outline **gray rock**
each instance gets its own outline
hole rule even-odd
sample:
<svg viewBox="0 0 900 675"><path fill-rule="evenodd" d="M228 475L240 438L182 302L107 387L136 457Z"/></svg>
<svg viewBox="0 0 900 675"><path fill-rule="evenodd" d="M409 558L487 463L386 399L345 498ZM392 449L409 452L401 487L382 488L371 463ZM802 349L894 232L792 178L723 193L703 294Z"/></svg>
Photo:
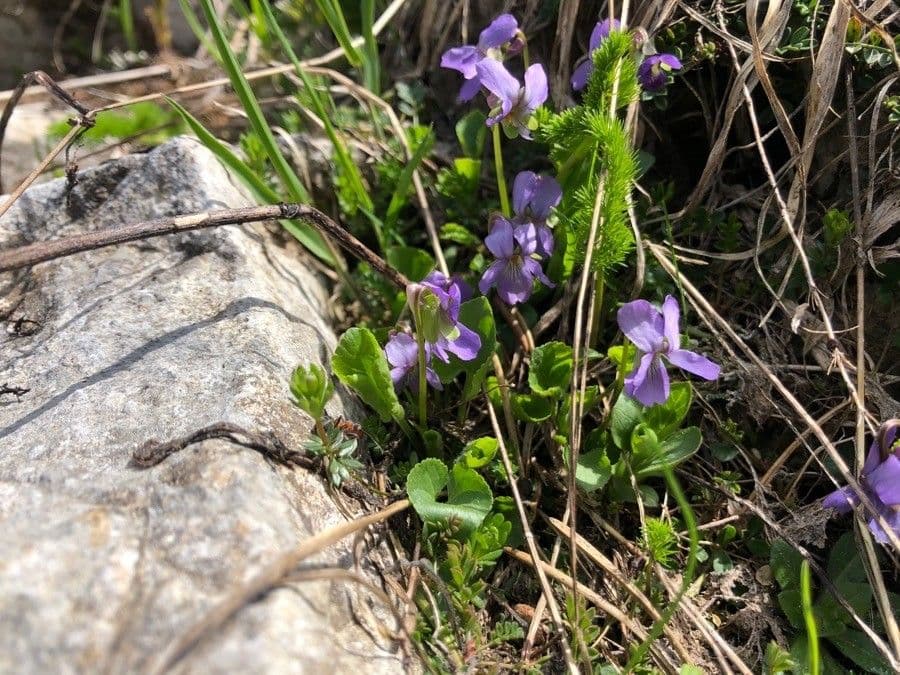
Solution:
<svg viewBox="0 0 900 675"><path fill-rule="evenodd" d="M8 329L0 337L0 384L29 390L18 399L9 393L0 397L0 673L146 672L164 649L231 591L256 575L264 564L316 533L344 520L319 476L271 464L255 452L217 439L190 447L147 471L130 466L130 453L149 439L170 439L222 420L256 431L270 430L288 445L298 446L311 422L288 401L287 382L291 369L300 362L326 362L336 340L322 313L328 300L293 243L259 225L223 227L84 253L0 277L0 316ZM395 645L379 637L378 623L394 628L371 596L345 582L316 581L276 590L248 607L188 655L176 671L212 673L395 672L404 670ZM212 155L195 141L181 137L145 155L130 156L84 173L68 197L63 180L32 187L0 221L0 248L174 214L246 205L249 200ZM353 566L352 542L346 540L311 560L313 567ZM335 398L328 413L341 414L343 403Z"/></svg>

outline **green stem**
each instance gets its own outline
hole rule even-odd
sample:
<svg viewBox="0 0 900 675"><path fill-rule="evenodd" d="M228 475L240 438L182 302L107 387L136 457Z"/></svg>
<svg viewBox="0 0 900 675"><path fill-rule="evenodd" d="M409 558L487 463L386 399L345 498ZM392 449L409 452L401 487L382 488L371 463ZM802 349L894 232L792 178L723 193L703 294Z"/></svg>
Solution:
<svg viewBox="0 0 900 675"><path fill-rule="evenodd" d="M523 44L523 48L522 52L523 62L524 69L527 70L530 64L530 59L527 41L526 39Z"/></svg>
<svg viewBox="0 0 900 675"><path fill-rule="evenodd" d="M504 173L501 143L501 132L499 124L495 124L492 128L492 135L494 160L497 184L500 198L501 210L503 216L507 218L511 217L511 211Z"/></svg>
<svg viewBox="0 0 900 675"><path fill-rule="evenodd" d="M808 656L809 672L813 675L817 675L821 672L818 633L817 626L812 606L811 575L809 562L805 558L801 564L801 576L800 580L801 592L801 603L808 640Z"/></svg>
<svg viewBox="0 0 900 675"><path fill-rule="evenodd" d="M624 673L630 673L645 657L652 643L659 637L677 609L684 595L690 587L695 577L699 544L699 535L694 514L686 497L671 467L667 465L663 468L667 486L674 497L680 508L689 534L689 548L687 566L683 576L681 588L657 621L653 625L646 640L635 650L624 669Z"/></svg>
<svg viewBox="0 0 900 675"><path fill-rule="evenodd" d="M427 425L427 392L426 363L425 341L418 330L416 336L418 347L418 397L419 419L420 426L425 429Z"/></svg>
<svg viewBox="0 0 900 675"><path fill-rule="evenodd" d="M683 316L685 318L689 307L686 300L683 286L681 282L681 278L678 260L674 245L674 236L671 221L664 202L662 205L667 236L671 257L676 273L675 278L679 291Z"/></svg>
<svg viewBox="0 0 900 675"><path fill-rule="evenodd" d="M322 422L321 418L317 418L315 421L316 432L319 437L324 445L328 446L328 437L326 431Z"/></svg>

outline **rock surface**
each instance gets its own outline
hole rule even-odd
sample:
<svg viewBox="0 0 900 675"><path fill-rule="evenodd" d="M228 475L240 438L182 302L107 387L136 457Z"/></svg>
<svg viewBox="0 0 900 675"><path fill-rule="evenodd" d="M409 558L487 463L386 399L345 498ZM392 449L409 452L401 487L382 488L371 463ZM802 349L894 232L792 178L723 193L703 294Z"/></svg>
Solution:
<svg viewBox="0 0 900 675"><path fill-rule="evenodd" d="M320 477L271 464L256 452L217 439L194 445L146 471L129 465L132 451L149 439L170 439L223 420L256 431L270 430L288 445L298 446L311 422L287 400L287 378L298 362L325 362L336 341L322 314L327 301L322 288L298 259L298 248L259 225L201 231L84 253L13 274L0 274L0 314L7 328L0 336L0 384L29 391L0 396L0 673L148 672L165 648L232 590L257 574L263 565L310 536L343 520ZM174 672L241 673L397 672L404 669L394 644L377 641L377 602L346 582L314 581L276 590L249 606L187 656ZM0 221L0 248L164 216L248 204L242 190L208 152L192 139L179 138L145 155L130 156L84 173L68 197L64 180L32 187ZM314 567L353 566L352 542L344 541L310 561ZM335 398L329 413L339 415L342 403Z"/></svg>

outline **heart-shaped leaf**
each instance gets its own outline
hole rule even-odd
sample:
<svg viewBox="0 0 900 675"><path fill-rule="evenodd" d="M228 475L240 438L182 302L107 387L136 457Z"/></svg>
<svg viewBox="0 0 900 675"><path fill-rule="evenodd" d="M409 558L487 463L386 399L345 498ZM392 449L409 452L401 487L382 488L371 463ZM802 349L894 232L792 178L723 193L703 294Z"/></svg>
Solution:
<svg viewBox="0 0 900 675"><path fill-rule="evenodd" d="M532 353L528 379L530 387L535 394L546 397L561 397L569 388L573 365L573 356L571 347L561 342L553 341L537 347Z"/></svg>
<svg viewBox="0 0 900 675"><path fill-rule="evenodd" d="M647 408L644 412L644 422L654 430L658 439L662 442L678 429L684 420L689 410L692 399L692 390L689 382L678 382L671 385L670 396L664 403Z"/></svg>
<svg viewBox="0 0 900 675"><path fill-rule="evenodd" d="M407 492L414 509L423 521L455 524L461 534L466 535L478 528L491 509L493 501L491 489L482 477L474 470L462 464L456 464L450 472L439 459L429 458L417 464L410 472L407 479ZM446 486L447 490L447 501L438 501L439 496Z"/></svg>
<svg viewBox="0 0 900 675"><path fill-rule="evenodd" d="M483 467L490 463L496 454L498 449L498 443L496 439L492 437L481 437L470 442L466 445L463 451L463 462L470 468L475 469Z"/></svg>
<svg viewBox="0 0 900 675"><path fill-rule="evenodd" d="M633 467L636 475L639 479L661 473L667 465L670 469L697 452L703 439L698 427L689 427L676 432L659 444L658 449L647 447L647 462L641 461L638 469L638 454L633 447ZM654 437L654 442L659 442ZM633 442L635 438L633 434L632 438Z"/></svg>

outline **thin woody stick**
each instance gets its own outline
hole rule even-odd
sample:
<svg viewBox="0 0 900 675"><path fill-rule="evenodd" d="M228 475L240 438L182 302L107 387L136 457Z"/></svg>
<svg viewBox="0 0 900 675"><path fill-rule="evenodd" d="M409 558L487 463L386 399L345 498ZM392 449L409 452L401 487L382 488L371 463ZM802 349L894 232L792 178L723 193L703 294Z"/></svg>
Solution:
<svg viewBox="0 0 900 675"><path fill-rule="evenodd" d="M0 272L10 271L81 252L153 237L218 226L278 219L301 220L312 225L325 235L331 237L349 252L370 265L400 289L405 289L409 280L332 219L320 211L307 205L288 203L275 205L228 209L155 219L113 229L74 235L46 242L40 242L0 252Z"/></svg>
<svg viewBox="0 0 900 675"><path fill-rule="evenodd" d="M29 86L35 83L43 87L55 97L79 113L78 125L82 127L89 127L93 125L93 120L90 110L81 104L71 95L61 87L49 76L45 72L38 70L26 74L13 92L0 118L0 166L2 166L2 147L6 129L14 111L22 95ZM2 182L2 175L0 175L0 193L3 193Z"/></svg>

